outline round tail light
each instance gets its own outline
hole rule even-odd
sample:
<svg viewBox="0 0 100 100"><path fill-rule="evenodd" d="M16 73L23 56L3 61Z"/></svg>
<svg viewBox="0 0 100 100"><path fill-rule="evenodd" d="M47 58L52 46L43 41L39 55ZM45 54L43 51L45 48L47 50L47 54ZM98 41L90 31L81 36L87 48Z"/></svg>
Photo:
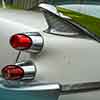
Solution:
<svg viewBox="0 0 100 100"><path fill-rule="evenodd" d="M10 39L10 43L12 47L18 50L25 50L31 48L32 44L32 40L28 35L22 34L17 34L13 35Z"/></svg>
<svg viewBox="0 0 100 100"><path fill-rule="evenodd" d="M14 65L8 65L4 67L1 71L2 77L6 80L20 80L18 79L23 80L33 80L35 77L37 71L36 67L34 63L30 61L26 61L28 62L23 62L17 63Z"/></svg>
<svg viewBox="0 0 100 100"><path fill-rule="evenodd" d="M21 67L14 65L7 65L7 66L3 68L1 72L2 72L2 75L4 79L9 80L16 80L21 79L24 75L24 71Z"/></svg>

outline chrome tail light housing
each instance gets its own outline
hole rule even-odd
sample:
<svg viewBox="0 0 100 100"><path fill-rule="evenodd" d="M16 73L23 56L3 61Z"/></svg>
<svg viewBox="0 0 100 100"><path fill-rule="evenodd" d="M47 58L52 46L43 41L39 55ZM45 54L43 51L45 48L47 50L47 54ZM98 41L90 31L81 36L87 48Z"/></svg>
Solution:
<svg viewBox="0 0 100 100"><path fill-rule="evenodd" d="M34 65L31 61L27 61L27 62L16 63L15 65L8 65L6 66L1 70L2 76L5 80L33 80L35 78L36 72L36 68L35 63Z"/></svg>
<svg viewBox="0 0 100 100"><path fill-rule="evenodd" d="M23 33L19 33L15 34L12 36L11 37L9 41L11 46L15 49L17 50L30 52L34 53L38 53L41 52L42 48L43 48L44 40L41 34L37 32L27 32Z"/></svg>

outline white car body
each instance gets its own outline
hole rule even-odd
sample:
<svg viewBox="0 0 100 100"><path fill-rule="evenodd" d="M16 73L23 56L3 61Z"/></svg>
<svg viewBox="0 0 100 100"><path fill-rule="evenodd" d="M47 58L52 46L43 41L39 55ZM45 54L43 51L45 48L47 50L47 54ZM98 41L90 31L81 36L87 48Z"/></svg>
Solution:
<svg viewBox="0 0 100 100"><path fill-rule="evenodd" d="M8 13L6 10L0 9L1 10L0 17L0 53L1 57L0 61L1 67L3 67L8 64L15 64L16 57L18 53L19 52L15 50L10 46L9 42L9 38L15 33L30 32L38 32L43 36L44 40L44 45L42 50L41 53L35 55L24 52L22 54L19 61L21 61L32 60L36 66L37 68L37 72L36 77L35 79L43 82L58 83L65 84L69 84L86 82L99 81L100 79L99 74L100 76L100 67L100 44L96 41L91 39L81 38L74 38L50 34L43 32L47 27L47 25L45 19L42 14L38 13L36 13L37 15L35 18L34 14L33 16L31 11L24 11L8 10ZM96 90L96 92L89 93L68 95L62 96L59 97L59 100L65 100L69 99L73 100L77 99L78 100L99 100L100 98L100 92ZM37 18L38 15L39 18ZM36 29L33 28L38 28Z"/></svg>

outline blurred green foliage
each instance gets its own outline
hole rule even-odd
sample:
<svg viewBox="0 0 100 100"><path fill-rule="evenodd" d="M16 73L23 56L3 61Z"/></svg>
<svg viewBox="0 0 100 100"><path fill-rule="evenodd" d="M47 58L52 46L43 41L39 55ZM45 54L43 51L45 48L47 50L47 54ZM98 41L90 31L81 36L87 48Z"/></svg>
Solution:
<svg viewBox="0 0 100 100"><path fill-rule="evenodd" d="M90 31L90 32L94 33L98 36L100 37L100 18L98 18L91 16L87 15L77 12L67 9L60 7L56 8L59 9L57 10L67 16L71 17L73 21L79 24Z"/></svg>

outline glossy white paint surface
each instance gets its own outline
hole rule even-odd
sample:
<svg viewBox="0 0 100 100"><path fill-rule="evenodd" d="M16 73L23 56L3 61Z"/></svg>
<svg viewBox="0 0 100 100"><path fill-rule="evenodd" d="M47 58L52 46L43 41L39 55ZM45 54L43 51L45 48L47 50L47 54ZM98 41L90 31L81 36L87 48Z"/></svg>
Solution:
<svg viewBox="0 0 100 100"><path fill-rule="evenodd" d="M22 13L23 11L20 13L18 11L10 11L9 9L9 11L11 15L5 11L2 11L6 13L2 14L0 12L0 47L0 63L1 67L7 64L13 64L15 60L17 52L17 51L11 48L8 41L10 37L12 34L11 33L19 32L34 31L38 31L33 29L37 26L40 32L44 38L44 47L41 53L37 55L32 55L31 53L31 58L34 63L36 64L37 68L37 73L36 80L53 82L68 83L86 82L89 81L99 81L100 79L100 44L95 41L91 40L74 38L70 38L53 35L41 32L46 25L46 24L42 15L39 12L38 14L34 13L34 15L31 15L30 12L24 12L24 14ZM96 92L89 93L66 96L62 96L61 95L60 100L85 100L100 100L100 91ZM30 59L29 54L25 53L24 52L21 59L24 60L28 60ZM11 19L11 16L16 12L16 19L15 17ZM26 16L24 15L25 13L27 17L23 18L20 16ZM43 18L36 18L38 16L37 15L39 15ZM35 25L34 22L37 22L38 26ZM35 14L36 16L36 17L34 17ZM40 26L40 30L39 28Z"/></svg>
<svg viewBox="0 0 100 100"><path fill-rule="evenodd" d="M8 64L15 64L15 60L18 53L19 52L15 50L10 46L9 41L9 40L12 35L12 34L26 32L37 32L37 30L43 30L46 26L46 25L43 18L42 14L34 12L33 14L31 11L26 12L28 11L23 11L17 10L19 11L14 10L4 9L0 9L0 42L1 40L0 45L0 55L1 57L0 62L0 66L3 67ZM24 56L20 59L24 60L22 59L27 59L29 58L25 57L25 55L27 56L30 54L23 53L22 56ZM44 25L42 24L43 22L44 24ZM39 18L40 20L37 19ZM30 19L27 19L28 18Z"/></svg>
<svg viewBox="0 0 100 100"><path fill-rule="evenodd" d="M38 68L38 73L37 77L43 77L40 79L45 80L54 81L58 82L58 81L62 83L69 83L81 81L92 81L99 80L99 68L100 64L99 60L100 56L99 54L100 44L94 41L90 40L70 38L58 36L48 34L44 34L44 46L43 50L40 55L35 57L33 56L35 63Z"/></svg>

